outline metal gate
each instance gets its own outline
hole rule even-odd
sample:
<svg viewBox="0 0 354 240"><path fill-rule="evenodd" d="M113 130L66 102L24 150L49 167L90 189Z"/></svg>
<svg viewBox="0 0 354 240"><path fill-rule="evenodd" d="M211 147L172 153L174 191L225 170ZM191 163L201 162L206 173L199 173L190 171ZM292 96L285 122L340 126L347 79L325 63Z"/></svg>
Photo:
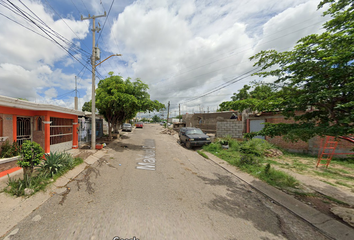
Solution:
<svg viewBox="0 0 354 240"><path fill-rule="evenodd" d="M250 122L250 132L257 132L263 129L264 128L264 124L265 120L255 120L251 119ZM255 138L265 139L265 137L263 136L255 136Z"/></svg>
<svg viewBox="0 0 354 240"><path fill-rule="evenodd" d="M31 125L31 118L29 117L17 117L17 141L18 145L22 145L22 143L26 140L31 140L32 136Z"/></svg>

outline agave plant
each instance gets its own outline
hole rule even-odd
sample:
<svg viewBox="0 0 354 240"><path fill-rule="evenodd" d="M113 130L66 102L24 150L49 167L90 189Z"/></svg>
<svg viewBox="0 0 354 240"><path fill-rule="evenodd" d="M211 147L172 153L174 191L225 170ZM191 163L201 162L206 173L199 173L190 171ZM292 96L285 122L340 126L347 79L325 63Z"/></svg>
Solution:
<svg viewBox="0 0 354 240"><path fill-rule="evenodd" d="M60 171L60 169L64 167L62 159L62 154L57 152L50 152L50 154L46 154L45 157L45 162L44 160L41 164L41 170L49 174L53 175Z"/></svg>

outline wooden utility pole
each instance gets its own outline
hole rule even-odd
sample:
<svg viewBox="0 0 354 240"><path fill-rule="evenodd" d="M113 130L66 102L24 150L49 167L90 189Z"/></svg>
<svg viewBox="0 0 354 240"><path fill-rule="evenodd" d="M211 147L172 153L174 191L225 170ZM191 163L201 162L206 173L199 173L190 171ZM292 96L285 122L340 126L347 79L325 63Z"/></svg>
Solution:
<svg viewBox="0 0 354 240"><path fill-rule="evenodd" d="M95 76L96 56L95 37L95 31L99 32L101 30L98 26L98 28L95 27L95 19L101 17L106 17L106 12L104 12L104 15L94 16L90 16L90 13L87 18L83 18L82 14L81 16L81 20L92 19L93 26L91 30L92 30L93 34L92 54L91 58L92 70L92 101L91 118L92 116L91 123L92 126L91 131L91 149L95 149L96 143L96 124L95 113L96 109L95 104Z"/></svg>
<svg viewBox="0 0 354 240"><path fill-rule="evenodd" d="M180 104L179 105L179 122L181 122L181 117Z"/></svg>
<svg viewBox="0 0 354 240"><path fill-rule="evenodd" d="M75 101L74 99L75 110L78 110L78 104L77 89L77 76L75 76Z"/></svg>
<svg viewBox="0 0 354 240"><path fill-rule="evenodd" d="M168 103L167 119L166 126L167 128L169 116L170 104L170 100Z"/></svg>

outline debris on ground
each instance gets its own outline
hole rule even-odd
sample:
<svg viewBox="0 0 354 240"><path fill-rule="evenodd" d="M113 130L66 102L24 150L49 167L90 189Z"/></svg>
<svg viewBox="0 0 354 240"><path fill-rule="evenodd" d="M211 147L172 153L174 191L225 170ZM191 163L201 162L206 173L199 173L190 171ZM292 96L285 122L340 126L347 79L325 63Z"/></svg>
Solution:
<svg viewBox="0 0 354 240"><path fill-rule="evenodd" d="M283 155L282 151L281 151L278 149L267 149L269 150L265 150L265 156L268 157L276 157L281 156Z"/></svg>
<svg viewBox="0 0 354 240"><path fill-rule="evenodd" d="M335 207L331 208L331 212L336 215L343 219L343 221L347 222L347 223L353 227L354 227L354 209L346 208L336 206L338 207Z"/></svg>
<svg viewBox="0 0 354 240"><path fill-rule="evenodd" d="M163 134L174 135L178 133L174 130L169 128L167 128L163 130L159 133Z"/></svg>

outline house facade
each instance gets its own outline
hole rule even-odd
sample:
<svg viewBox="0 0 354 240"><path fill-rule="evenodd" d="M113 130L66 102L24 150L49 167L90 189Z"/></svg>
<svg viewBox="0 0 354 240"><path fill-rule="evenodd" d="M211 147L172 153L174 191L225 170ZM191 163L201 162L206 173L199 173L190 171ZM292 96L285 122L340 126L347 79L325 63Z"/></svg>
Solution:
<svg viewBox="0 0 354 240"><path fill-rule="evenodd" d="M78 148L78 116L84 115L84 113L80 111L52 105L35 103L3 96L0 96L0 147L7 139L11 145L15 141L20 145L26 140L30 140L39 143L46 153L66 150L74 148Z"/></svg>

